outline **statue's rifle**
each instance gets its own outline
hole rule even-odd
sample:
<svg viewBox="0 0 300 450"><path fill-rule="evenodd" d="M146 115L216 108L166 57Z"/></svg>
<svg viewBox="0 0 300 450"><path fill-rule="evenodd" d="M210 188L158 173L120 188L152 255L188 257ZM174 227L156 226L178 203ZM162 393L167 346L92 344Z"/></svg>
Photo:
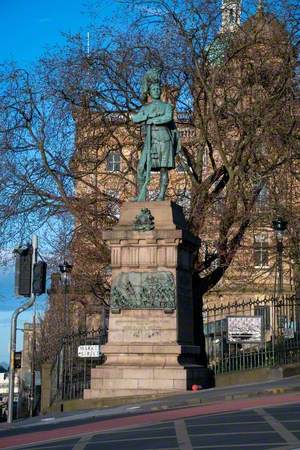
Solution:
<svg viewBox="0 0 300 450"><path fill-rule="evenodd" d="M147 152L146 161L146 176L145 181L138 196L138 201L145 201L146 197L147 187L150 181L151 175L151 150L152 130L152 126L153 125L149 124L145 126L147 126L146 143Z"/></svg>

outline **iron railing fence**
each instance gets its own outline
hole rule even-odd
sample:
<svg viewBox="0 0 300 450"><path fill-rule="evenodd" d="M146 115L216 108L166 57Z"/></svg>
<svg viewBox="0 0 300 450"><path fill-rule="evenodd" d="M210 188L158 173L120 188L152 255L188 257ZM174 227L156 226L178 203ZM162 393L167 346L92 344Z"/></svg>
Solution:
<svg viewBox="0 0 300 450"><path fill-rule="evenodd" d="M284 296L279 298L273 297L261 299L237 301L233 303L208 306L203 309L203 315L206 349L209 360L209 366L214 370L215 374L236 371L248 370L265 367L271 367L300 362L300 301L293 296ZM51 402L83 398L84 389L90 389L91 377L91 369L104 362L104 357L101 351L101 346L107 342L107 332L102 329L73 333L64 337L61 348L56 357L51 370Z"/></svg>
<svg viewBox="0 0 300 450"><path fill-rule="evenodd" d="M204 329L207 353L209 360L209 366L217 373L254 369L264 367L272 367L284 364L300 362L300 302L292 295L278 298L274 297L261 299L236 301L232 303L209 306L205 307L203 311Z"/></svg>
<svg viewBox="0 0 300 450"><path fill-rule="evenodd" d="M91 375L91 369L103 363L104 356L101 352L101 346L107 342L107 332L101 329L95 330L87 330L65 336L62 341L61 348L52 366L51 373L51 404L55 401L64 400L79 399L83 398L84 389L90 389Z"/></svg>

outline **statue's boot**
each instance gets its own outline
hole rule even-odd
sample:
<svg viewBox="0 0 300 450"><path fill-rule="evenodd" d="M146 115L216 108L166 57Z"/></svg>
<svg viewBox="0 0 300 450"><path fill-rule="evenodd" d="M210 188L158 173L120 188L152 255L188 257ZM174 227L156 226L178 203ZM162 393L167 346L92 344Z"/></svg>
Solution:
<svg viewBox="0 0 300 450"><path fill-rule="evenodd" d="M162 201L165 199L165 195L167 188L169 180L168 174L167 170L163 172L161 172L160 177L160 191L157 199L158 201Z"/></svg>
<svg viewBox="0 0 300 450"><path fill-rule="evenodd" d="M137 195L134 197L130 198L130 201L136 201L134 202L141 201L145 201L146 200L146 196L145 194L145 199L141 199L140 201L139 197L140 194L145 182L145 179L143 178L144 179L140 178L142 179L137 179Z"/></svg>

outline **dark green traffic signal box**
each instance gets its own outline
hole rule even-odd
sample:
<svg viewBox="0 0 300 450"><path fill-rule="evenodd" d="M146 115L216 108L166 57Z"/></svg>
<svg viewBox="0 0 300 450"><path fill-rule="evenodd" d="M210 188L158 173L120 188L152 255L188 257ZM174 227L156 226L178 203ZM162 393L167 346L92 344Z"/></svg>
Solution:
<svg viewBox="0 0 300 450"><path fill-rule="evenodd" d="M31 243L26 246L21 246L14 250L14 253L16 258L15 269L15 295L20 296L30 297L31 293L32 262L33 251Z"/></svg>
<svg viewBox="0 0 300 450"><path fill-rule="evenodd" d="M46 274L47 266L46 262L42 261L40 261L34 264L33 273L33 280L32 289L34 294L39 295L44 294L46 291Z"/></svg>

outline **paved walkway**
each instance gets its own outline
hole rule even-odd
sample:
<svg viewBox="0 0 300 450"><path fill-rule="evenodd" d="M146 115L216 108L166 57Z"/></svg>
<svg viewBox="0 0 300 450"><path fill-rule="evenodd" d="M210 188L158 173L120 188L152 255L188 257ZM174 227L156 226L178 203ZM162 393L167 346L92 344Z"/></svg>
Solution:
<svg viewBox="0 0 300 450"><path fill-rule="evenodd" d="M53 424L23 428L17 431L16 427L0 431L0 449L23 449L28 448L36 450L52 449L59 450L162 450L192 450L199 449L216 450L220 449L225 450L233 449L244 450L275 449L283 450L294 449L300 449L300 393L292 393L263 397L224 401L211 404L140 414L132 410L132 415L107 419L94 418L84 424L79 421L59 425Z"/></svg>

